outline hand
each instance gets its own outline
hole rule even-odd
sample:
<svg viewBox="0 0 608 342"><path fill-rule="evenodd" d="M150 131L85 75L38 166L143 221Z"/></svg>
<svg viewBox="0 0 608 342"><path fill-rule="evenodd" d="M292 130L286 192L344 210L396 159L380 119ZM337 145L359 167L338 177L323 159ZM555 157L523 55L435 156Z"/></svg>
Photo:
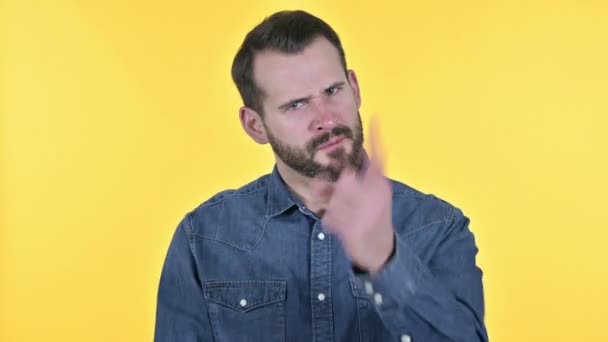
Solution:
<svg viewBox="0 0 608 342"><path fill-rule="evenodd" d="M377 125L373 119L370 123L369 137L372 154L371 160L363 150L365 167L358 173L349 169L345 169L339 179L333 186L330 199L322 219L324 226L339 238L354 264L360 268L372 273L380 271L394 250L394 230L392 224L392 193L389 181L384 176L384 163L379 147Z"/></svg>

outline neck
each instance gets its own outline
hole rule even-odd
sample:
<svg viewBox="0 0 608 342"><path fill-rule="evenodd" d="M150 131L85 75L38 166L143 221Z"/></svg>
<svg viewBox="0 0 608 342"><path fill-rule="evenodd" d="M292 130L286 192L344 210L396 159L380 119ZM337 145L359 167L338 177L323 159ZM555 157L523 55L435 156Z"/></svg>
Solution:
<svg viewBox="0 0 608 342"><path fill-rule="evenodd" d="M324 180L306 177L298 173L277 159L277 168L283 180L287 185L290 191L303 202L307 209L311 211L321 218L324 213L333 191L334 184Z"/></svg>

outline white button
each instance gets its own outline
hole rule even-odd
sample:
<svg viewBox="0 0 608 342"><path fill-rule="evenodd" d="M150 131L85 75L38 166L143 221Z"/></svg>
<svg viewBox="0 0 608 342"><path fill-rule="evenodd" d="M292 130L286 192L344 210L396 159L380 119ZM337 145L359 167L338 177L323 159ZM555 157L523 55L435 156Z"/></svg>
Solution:
<svg viewBox="0 0 608 342"><path fill-rule="evenodd" d="M401 336L401 342L411 342L411 339L409 335L404 334L404 335Z"/></svg>
<svg viewBox="0 0 608 342"><path fill-rule="evenodd" d="M241 299L240 302L241 307L245 307L247 304L247 303L246 299Z"/></svg>
<svg viewBox="0 0 608 342"><path fill-rule="evenodd" d="M320 240L324 240L325 236L326 235L322 232L321 231L318 235L318 239Z"/></svg>
<svg viewBox="0 0 608 342"><path fill-rule="evenodd" d="M382 295L380 293L376 293L375 295L374 293L374 300L375 304L379 305L382 304L383 300L382 299Z"/></svg>
<svg viewBox="0 0 608 342"><path fill-rule="evenodd" d="M324 301L325 299L325 295L322 293L321 292L318 296L318 300L320 301Z"/></svg>
<svg viewBox="0 0 608 342"><path fill-rule="evenodd" d="M371 295L373 293L373 289L372 284L368 281L367 280L364 284L366 293L369 295Z"/></svg>

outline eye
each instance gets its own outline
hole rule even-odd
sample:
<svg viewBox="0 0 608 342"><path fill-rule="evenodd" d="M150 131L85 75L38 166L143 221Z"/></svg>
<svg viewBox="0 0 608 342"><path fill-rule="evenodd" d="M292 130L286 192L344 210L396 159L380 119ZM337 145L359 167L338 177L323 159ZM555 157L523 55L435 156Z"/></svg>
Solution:
<svg viewBox="0 0 608 342"><path fill-rule="evenodd" d="M292 103L285 109L290 110L296 110L300 108L305 105L304 101L296 101Z"/></svg>
<svg viewBox="0 0 608 342"><path fill-rule="evenodd" d="M326 94L329 95L333 95L337 93L341 90L341 87L337 86L335 86L326 90Z"/></svg>

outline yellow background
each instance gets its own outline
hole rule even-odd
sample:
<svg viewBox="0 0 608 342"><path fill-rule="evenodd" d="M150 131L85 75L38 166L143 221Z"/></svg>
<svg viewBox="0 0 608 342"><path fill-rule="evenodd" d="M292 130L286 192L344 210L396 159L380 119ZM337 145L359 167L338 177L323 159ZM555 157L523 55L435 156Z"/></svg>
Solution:
<svg viewBox="0 0 608 342"><path fill-rule="evenodd" d="M485 273L487 324L492 341L608 341L608 231L607 218L608 10L607 1L411 1L403 2L303 1L133 1L5 0L0 9L0 342L35 341L152 341L158 278L170 238L181 216L217 191L238 186L271 170L273 158L268 147L255 145L240 129L236 114L241 101L229 75L231 61L246 32L267 15L279 9L303 8L327 20L341 34L350 66L357 71L363 94L363 120L378 112L388 159L388 174L426 192L436 194L466 211L480 248L479 262Z"/></svg>

